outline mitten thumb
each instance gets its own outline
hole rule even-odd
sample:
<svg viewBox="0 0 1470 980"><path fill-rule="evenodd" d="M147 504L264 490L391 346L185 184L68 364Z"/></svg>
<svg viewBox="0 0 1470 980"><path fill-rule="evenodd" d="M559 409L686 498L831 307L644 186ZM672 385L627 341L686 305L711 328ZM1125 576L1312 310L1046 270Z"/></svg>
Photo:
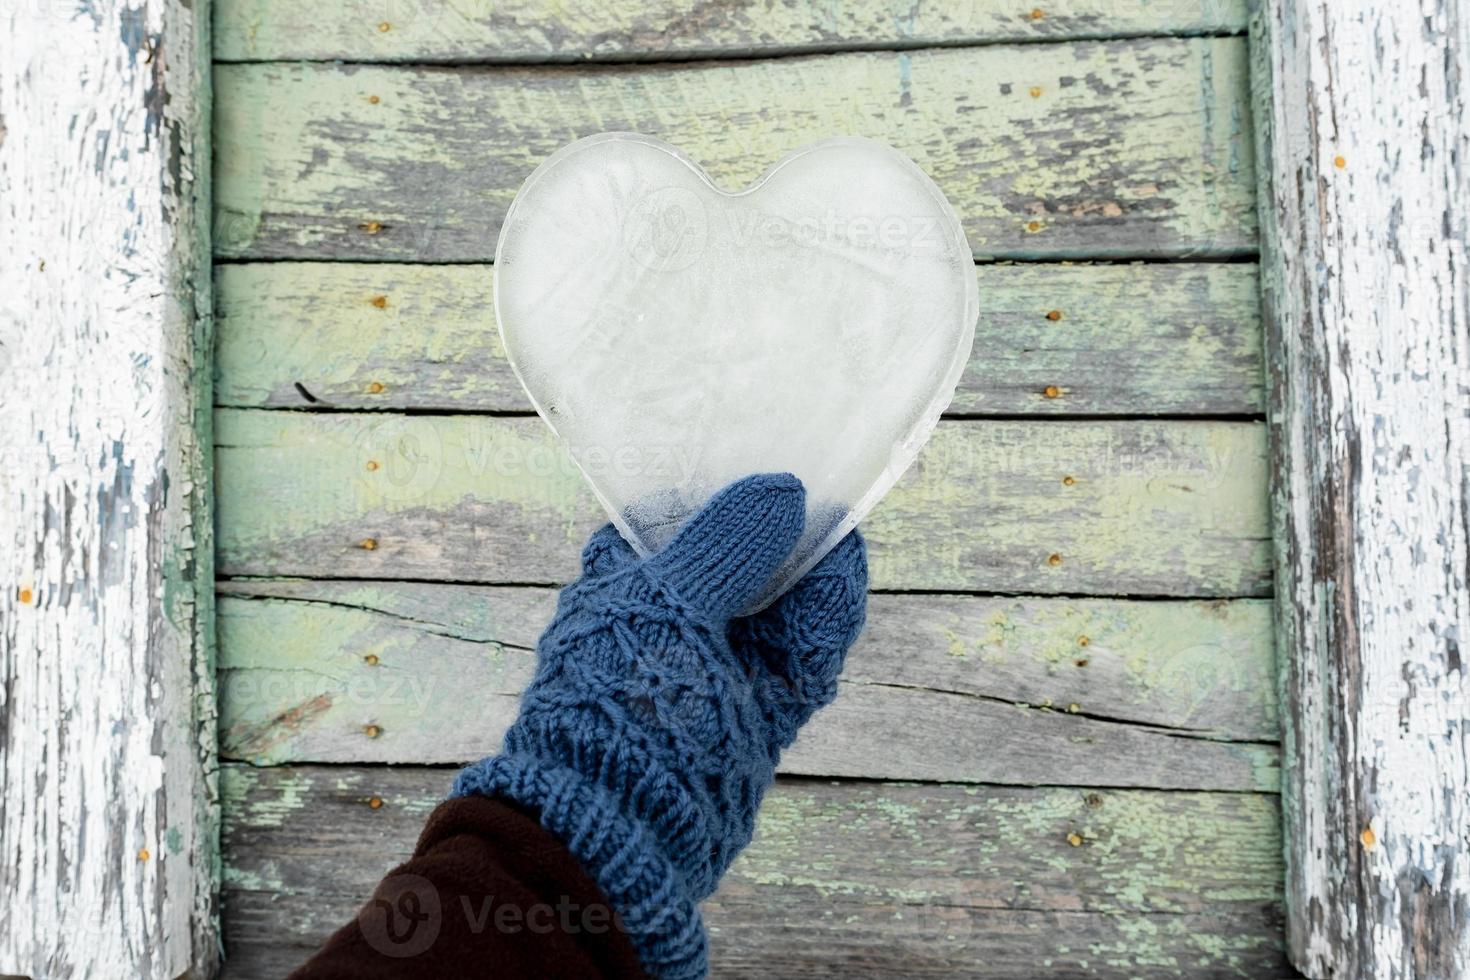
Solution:
<svg viewBox="0 0 1470 980"><path fill-rule="evenodd" d="M727 620L756 597L788 556L803 532L805 516L805 492L800 481L792 474L759 474L742 479L721 490L682 528L664 549L647 560L645 570L668 585L680 598L702 610L712 621Z"/></svg>

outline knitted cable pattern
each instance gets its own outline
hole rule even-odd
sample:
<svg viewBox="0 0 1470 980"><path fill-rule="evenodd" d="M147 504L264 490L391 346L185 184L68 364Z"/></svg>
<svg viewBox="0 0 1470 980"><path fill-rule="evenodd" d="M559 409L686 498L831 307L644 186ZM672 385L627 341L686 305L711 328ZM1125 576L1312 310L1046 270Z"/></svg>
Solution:
<svg viewBox="0 0 1470 980"><path fill-rule="evenodd" d="M610 525L594 534L583 553L583 577L562 591L555 616L538 643L538 668L500 753L460 772L452 795L480 794L510 799L538 813L540 821L587 867L613 904L651 976L681 980L707 974L707 943L698 907L751 836L758 807L783 750L812 713L832 700L846 652L863 627L867 565L862 537L855 531L776 603L755 616L731 621L734 614L762 588L801 536L805 508L804 491L795 476L780 474L752 476L723 490L660 553L641 561Z"/></svg>

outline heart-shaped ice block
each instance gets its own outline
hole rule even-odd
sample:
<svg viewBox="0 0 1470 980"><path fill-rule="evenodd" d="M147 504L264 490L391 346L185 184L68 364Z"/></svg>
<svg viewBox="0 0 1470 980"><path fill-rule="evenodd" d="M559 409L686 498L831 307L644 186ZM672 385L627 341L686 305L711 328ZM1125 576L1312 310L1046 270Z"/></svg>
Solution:
<svg viewBox="0 0 1470 980"><path fill-rule="evenodd" d="M792 472L807 486L806 535L749 612L768 604L831 549L876 503L915 458L952 396L972 343L979 300L971 253L958 219L939 189L914 163L885 144L863 139L833 139L795 150L743 191L725 192L676 148L650 137L612 132L583 139L556 151L529 176L506 215L495 260L497 314L507 354L539 413L562 439L621 533L643 555L658 550L717 489L752 472Z"/></svg>

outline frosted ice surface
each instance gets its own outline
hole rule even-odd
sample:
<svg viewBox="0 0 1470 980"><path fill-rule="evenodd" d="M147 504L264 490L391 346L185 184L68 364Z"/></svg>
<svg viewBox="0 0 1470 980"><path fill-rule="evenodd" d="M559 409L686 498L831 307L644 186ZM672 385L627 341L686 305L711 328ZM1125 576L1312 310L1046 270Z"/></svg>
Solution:
<svg viewBox="0 0 1470 980"><path fill-rule="evenodd" d="M875 504L911 463L950 400L970 351L979 302L971 252L956 216L938 188L915 164L887 145L864 139L834 139L795 150L742 192L724 192L676 148L650 137L612 132L580 140L554 153L526 181L507 214L495 258L496 309L507 353L539 413L561 437L623 535L643 555L657 550L719 488L749 473L787 471L799 476L808 490L807 530L795 552L752 609L767 605L832 548Z"/></svg>

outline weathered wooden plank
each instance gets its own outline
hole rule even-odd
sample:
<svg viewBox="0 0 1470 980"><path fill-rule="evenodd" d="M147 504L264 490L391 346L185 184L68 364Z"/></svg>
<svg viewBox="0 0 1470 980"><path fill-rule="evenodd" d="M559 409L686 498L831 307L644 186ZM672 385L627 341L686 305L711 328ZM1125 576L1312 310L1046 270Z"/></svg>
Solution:
<svg viewBox="0 0 1470 980"><path fill-rule="evenodd" d="M862 0L837 4L813 0L775 4L749 0L721 3L717 11L702 0L671 0L655 4L634 0L588 0L550 5L538 0L404 0L379 6L341 0L304 5L283 0L225 0L215 7L215 56L218 61L341 60L356 62L529 62L711 57L994 42L1243 32L1246 18L1245 0L1186 0L1174 3L1117 3L1110 0L1052 0L1032 8L1004 0L977 0L961 4L915 4L893 0Z"/></svg>
<svg viewBox="0 0 1470 980"><path fill-rule="evenodd" d="M689 152L726 186L742 186L786 152L820 137L863 134L892 142L931 174L960 214L977 256L1069 257L1236 256L1255 250L1254 170L1242 39L1212 38L866 53L742 62L569 68L414 69L291 63L220 65L217 70L215 254L223 257L475 261L491 259L503 212L524 178L549 152L578 137L605 130L640 131L665 138Z"/></svg>
<svg viewBox="0 0 1470 980"><path fill-rule="evenodd" d="M1280 852L1276 808L1268 795L829 783L782 779L763 805L755 840L706 907L716 976L982 976L993 978L1072 977L1276 977L1293 975L1282 963L1279 929ZM426 814L448 788L451 771L413 768L225 767L226 939L231 978L279 976L355 912L382 874L406 857Z"/></svg>
<svg viewBox="0 0 1470 980"><path fill-rule="evenodd" d="M1269 594L1269 540L1266 527L1263 426L1255 423L1122 421L1069 423L969 421L942 423L921 457L865 522L875 588L1120 595L1242 596ZM236 410L216 411L219 560L223 574L442 580L494 583L560 583L572 577L585 536L605 519L580 474L539 419ZM656 464L631 458L618 465Z"/></svg>
<svg viewBox="0 0 1470 980"><path fill-rule="evenodd" d="M1259 286L1254 265L1174 264L977 266L983 309L970 362L950 407L951 414L1232 415L1263 411ZM489 266L279 262L221 265L217 269L217 405L245 407L302 407L315 404L347 409L448 409L462 411L530 411L530 405L509 366L493 321L492 273Z"/></svg>
<svg viewBox="0 0 1470 980"><path fill-rule="evenodd" d="M1293 960L1311 976L1373 980L1463 980L1470 975L1470 703L1463 648L1470 631L1470 413L1470 297L1467 293L1467 78L1470 74L1470 6L1437 0L1347 6L1320 0L1266 0L1255 30L1266 246L1262 280L1269 335L1274 506L1286 717L1289 932Z"/></svg>
<svg viewBox="0 0 1470 980"><path fill-rule="evenodd" d="M1040 977L1074 980L1201 980L1301 978L1280 953L1281 913L1274 905L1200 915L1129 915L1024 909L980 910L909 904L852 902L804 887L760 890L750 899L713 899L703 907L712 933L711 974L720 978L826 980L834 976L861 978L932 978L948 980L1033 980ZM268 893L225 890L226 980L278 980L305 961L334 929L349 921L376 881L364 875L360 893L332 900L339 917L316 934L293 942L278 939L281 923L304 915L304 902L274 901ZM732 882L725 889L734 895L739 887Z"/></svg>
<svg viewBox="0 0 1470 980"><path fill-rule="evenodd" d="M819 893L800 891L785 902L768 903L763 892L755 900L759 906L733 907L714 921L721 923L711 964L721 977L765 978L775 975L801 980L833 977L835 961L839 975L878 978L896 977L969 978L973 980L1034 980L1038 977L1120 980L1195 980L1300 978L1279 953L1280 915L1276 907L1254 907L1217 914L1166 916L1098 915L1068 912L1037 912L1027 909L973 912L925 906L877 910L895 920L893 930L876 930L861 913L840 905L829 915ZM773 924L766 918L771 907L778 907L787 918ZM779 937L770 952L763 944L774 934Z"/></svg>
<svg viewBox="0 0 1470 980"><path fill-rule="evenodd" d="M0 974L50 978L211 976L217 958L213 669L210 374L208 2L173 0L142 3L96 0L79 9L44 3L6 4L0 23L0 412L0 747Z"/></svg>
<svg viewBox="0 0 1470 980"><path fill-rule="evenodd" d="M872 600L871 626L850 659L838 702L817 717L782 762L784 771L803 774L964 781L1276 791L1275 747L1230 741L1275 741L1269 621L1265 602L1176 603L876 595ZM552 589L305 581L220 583L221 753L253 762L465 762L494 750L534 669L534 645L555 604Z"/></svg>
<svg viewBox="0 0 1470 980"><path fill-rule="evenodd" d="M1204 736L1236 740L1273 741L1278 734L1270 605L1264 600L1184 601L988 597L882 593L870 595L867 627L847 663L844 676L850 683L902 685L967 694L1062 710L1075 703L1090 716L1152 725ZM458 585L443 583L239 579L218 582L225 612L221 633L228 663L287 664L314 660L319 667L346 665L349 677L367 653L382 658L381 646L415 646L414 669L432 675L438 643L460 641L525 651L532 649L554 610L555 590L539 587ZM297 624L266 647L268 635L251 624L279 619ZM349 632L322 622L331 614L354 620L359 628Z"/></svg>

